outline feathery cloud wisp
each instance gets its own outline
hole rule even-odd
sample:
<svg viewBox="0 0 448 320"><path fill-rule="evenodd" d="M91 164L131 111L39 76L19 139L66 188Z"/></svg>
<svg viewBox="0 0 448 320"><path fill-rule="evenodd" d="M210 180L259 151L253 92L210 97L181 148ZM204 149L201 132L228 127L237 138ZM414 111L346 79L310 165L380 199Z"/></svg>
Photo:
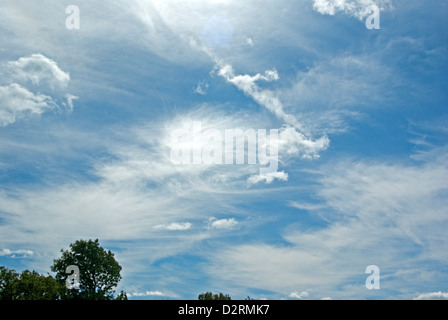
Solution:
<svg viewBox="0 0 448 320"><path fill-rule="evenodd" d="M360 20L371 13L366 9L372 5L376 5L381 9L393 7L392 6L391 0L314 0L313 8L317 11L322 14L334 15L335 13L340 11L352 16L359 18Z"/></svg>

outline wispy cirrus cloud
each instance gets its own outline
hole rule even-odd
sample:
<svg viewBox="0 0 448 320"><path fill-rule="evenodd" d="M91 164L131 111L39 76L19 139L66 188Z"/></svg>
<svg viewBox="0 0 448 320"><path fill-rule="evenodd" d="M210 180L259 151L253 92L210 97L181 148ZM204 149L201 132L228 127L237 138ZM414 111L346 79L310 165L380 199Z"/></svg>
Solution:
<svg viewBox="0 0 448 320"><path fill-rule="evenodd" d="M344 13L361 19L372 13L366 9L371 5L376 5L382 10L392 7L392 0L314 0L313 8L317 11L322 14L334 15L338 12L342 12Z"/></svg>
<svg viewBox="0 0 448 320"><path fill-rule="evenodd" d="M326 208L321 211L323 226L312 230L303 229L298 226L290 226L284 234L284 239L289 245L245 244L217 252L214 257L217 269L211 268L210 273L225 272L226 264L238 267L231 273L226 273L225 278L244 286L276 291L281 295L285 295L304 285L312 289L312 299L326 296L345 298L345 292L353 292L353 287L365 280L364 271L366 266L374 263L380 266L386 266L389 274L388 286L382 286L383 294L391 294L400 287L402 297L411 298L414 294L413 287L435 280L432 263L443 266L448 260L446 249L448 243L444 233L448 223L446 212L446 182L444 178L448 173L446 165L434 159L424 164L407 166L398 164L351 162L331 165L331 169L323 171L317 193L321 202L315 205L291 203L299 209L312 210ZM360 290L359 294L368 298L369 292ZM343 293L336 288L341 285L347 286ZM411 272L415 275L410 280L405 271ZM412 259L407 255L413 251ZM264 279L262 286L259 279Z"/></svg>
<svg viewBox="0 0 448 320"><path fill-rule="evenodd" d="M104 160L88 163L93 177L59 180L41 188L13 186L7 190L0 190L0 201L2 205L0 232L0 241L11 247L30 242L34 243L31 249L39 253L35 258L37 263L48 264L48 258L56 255L62 243L68 243L79 237L97 237L106 241L140 240L158 244L153 246L143 246L141 250L134 247L135 252L141 252L132 260L160 259L188 249L192 245L215 235L211 230L229 230L238 226L238 219L221 216L242 211L235 208L237 203L257 196L258 192L247 188L246 179L259 170L248 165L230 166L176 166L170 160L170 131L184 125L188 128L194 119L202 120L204 130L211 128L222 129L249 125L246 119L237 115L227 115L213 108L203 108L180 114L173 119L158 123L151 122L124 132L112 133L110 139L100 139L94 134L89 134L89 141L108 151ZM60 157L51 150L44 150L47 157ZM35 230L32 241L24 230ZM123 255L123 264L128 267L127 256ZM14 239L8 236L11 232L17 235ZM212 222L207 219L212 215L216 218ZM140 268L145 268L143 261Z"/></svg>
<svg viewBox="0 0 448 320"><path fill-rule="evenodd" d="M6 31L0 38L0 52L5 58L0 85L5 103L0 106L1 137L0 180L0 241L7 261L18 248L33 250L32 265L44 273L61 248L79 238L97 237L114 251L123 269L123 288L131 298L148 297L192 296L190 290L209 284L245 297L249 288L262 288L269 297L310 298L411 297L442 297L446 294L433 286L446 283L446 214L446 184L446 147L435 148L398 161L385 145L393 140L400 151L406 148L396 124L403 123L406 116L439 117L441 106L445 106L443 73L446 53L445 42L441 35L444 4L402 3L399 11L387 17L394 27L370 35L356 20L365 18L367 5L376 4L386 13L393 1L355 0L314 0L255 1L163 0L118 1L105 3L78 0L81 9L82 29L73 33L64 28L65 3L10 1L0 3L0 24ZM193 121L202 121L203 130L239 128L279 128L279 172L261 175L258 166L174 166L169 160L169 133L178 128L190 129ZM85 105L70 120L51 117L14 126L18 119L40 116L63 107L72 111L78 97L66 91L82 93ZM364 288L365 265L377 262L384 278L381 291L369 294ZM409 141L421 148L433 147L428 133ZM339 19L324 19L321 14L353 17L341 24ZM357 160L331 158L345 153ZM380 155L378 159L366 159L365 153ZM297 161L301 159L316 159L325 154L323 161ZM198 261L204 261L204 270L198 270ZM370 146L372 136L380 146ZM330 150L328 135L335 143ZM385 162L383 152L393 158ZM429 100L438 98L436 106ZM374 135L368 128L376 127Z"/></svg>
<svg viewBox="0 0 448 320"><path fill-rule="evenodd" d="M321 204L302 203L297 202L295 201L291 201L290 204L290 206L296 208L300 210L313 211L323 209L325 208L325 206Z"/></svg>
<svg viewBox="0 0 448 320"><path fill-rule="evenodd" d="M448 300L448 292L445 292L439 291L437 292L432 292L419 294L418 296L413 299L415 300Z"/></svg>

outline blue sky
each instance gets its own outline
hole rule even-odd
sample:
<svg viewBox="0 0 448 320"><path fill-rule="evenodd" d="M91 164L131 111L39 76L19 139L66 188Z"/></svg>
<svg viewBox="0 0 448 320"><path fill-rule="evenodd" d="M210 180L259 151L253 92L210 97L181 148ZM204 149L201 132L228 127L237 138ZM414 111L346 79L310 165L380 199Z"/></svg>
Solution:
<svg viewBox="0 0 448 320"><path fill-rule="evenodd" d="M113 251L124 270L118 290L125 290L132 299L196 299L198 294L207 291L229 293L232 298L283 299L404 299L448 298L447 123L447 3L442 1L336 0L255 1L211 0L56 1L5 1L0 6L0 264L17 270L32 269L46 274L60 250L79 239L99 239L102 246ZM179 129L190 130L196 121L205 129L279 129L277 173L260 174L260 165L175 165L170 158L172 132ZM365 286L369 264L380 267L380 290L368 290ZM380 7L380 29L366 29L369 5ZM68 5L79 7L80 28L71 30L66 27Z"/></svg>

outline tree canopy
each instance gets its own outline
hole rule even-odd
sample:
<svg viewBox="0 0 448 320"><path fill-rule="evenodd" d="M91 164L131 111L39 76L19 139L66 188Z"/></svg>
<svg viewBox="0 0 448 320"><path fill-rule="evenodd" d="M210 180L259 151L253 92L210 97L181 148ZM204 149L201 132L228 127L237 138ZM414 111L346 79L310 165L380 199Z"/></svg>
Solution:
<svg viewBox="0 0 448 320"><path fill-rule="evenodd" d="M199 294L198 299L199 300L231 300L231 298L228 294L224 295L223 293L215 294L214 294L211 292L205 292L207 293L203 293Z"/></svg>
<svg viewBox="0 0 448 320"><path fill-rule="evenodd" d="M116 260L112 252L101 247L98 239L94 240L78 240L71 244L68 250L61 249L61 257L54 260L50 270L55 273L55 278L49 274L45 276L35 271L26 270L20 273L0 265L0 300L69 300L73 299L86 300L110 300L114 299L115 288L121 279L120 273L122 268ZM198 300L231 300L229 294L206 292L198 295ZM122 290L115 298L115 300L128 300L127 294ZM249 296L246 300L252 300Z"/></svg>
<svg viewBox="0 0 448 320"><path fill-rule="evenodd" d="M113 299L114 289L118 284L121 279L120 273L122 268L115 259L113 254L110 250L106 250L99 245L98 239L94 240L79 240L71 244L69 250L61 250L62 256L54 260L54 264L51 266L51 270L56 273L56 280L61 284L65 284L68 276L67 272L67 268L74 265L79 271L79 290L75 289L66 289L62 299L112 300Z"/></svg>
<svg viewBox="0 0 448 320"><path fill-rule="evenodd" d="M42 275L35 271L26 270L19 274L14 270L8 269L0 265L0 300L54 300L59 299L64 288L51 276Z"/></svg>

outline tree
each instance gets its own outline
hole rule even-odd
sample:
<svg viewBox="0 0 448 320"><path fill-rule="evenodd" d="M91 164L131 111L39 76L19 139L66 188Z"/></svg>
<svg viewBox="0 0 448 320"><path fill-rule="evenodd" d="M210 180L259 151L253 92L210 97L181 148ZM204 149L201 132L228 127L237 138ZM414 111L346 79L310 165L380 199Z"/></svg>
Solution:
<svg viewBox="0 0 448 320"><path fill-rule="evenodd" d="M113 299L114 289L118 284L121 279L120 273L122 268L115 259L114 255L111 251L107 251L99 245L98 239L94 240L79 240L74 243L70 244L70 250L61 250L62 255L59 259L55 259L53 264L51 270L56 273L56 280L60 283L65 285L65 281L69 275L66 272L68 266L76 266L79 270L79 289L66 289L62 299L69 299L98 300L109 300Z"/></svg>
<svg viewBox="0 0 448 320"><path fill-rule="evenodd" d="M50 275L46 276L42 275L35 271L24 270L20 275L15 287L17 295L17 300L55 300L59 299L61 292L62 294L63 289L57 281Z"/></svg>
<svg viewBox="0 0 448 320"><path fill-rule="evenodd" d="M8 269L4 266L0 266L0 300L12 300L15 296L15 283L18 279L19 274L13 270Z"/></svg>
<svg viewBox="0 0 448 320"><path fill-rule="evenodd" d="M127 294L122 290L119 295L118 294L115 300L128 300Z"/></svg>
<svg viewBox="0 0 448 320"><path fill-rule="evenodd" d="M0 300L58 300L63 289L53 277L49 275L48 276L42 275L35 271L24 270L20 275L14 270L10 270L4 267L0 267Z"/></svg>
<svg viewBox="0 0 448 320"><path fill-rule="evenodd" d="M227 294L225 295L221 293L217 294L213 294L212 292L208 292L200 294L199 293L198 300L231 300L231 297Z"/></svg>

